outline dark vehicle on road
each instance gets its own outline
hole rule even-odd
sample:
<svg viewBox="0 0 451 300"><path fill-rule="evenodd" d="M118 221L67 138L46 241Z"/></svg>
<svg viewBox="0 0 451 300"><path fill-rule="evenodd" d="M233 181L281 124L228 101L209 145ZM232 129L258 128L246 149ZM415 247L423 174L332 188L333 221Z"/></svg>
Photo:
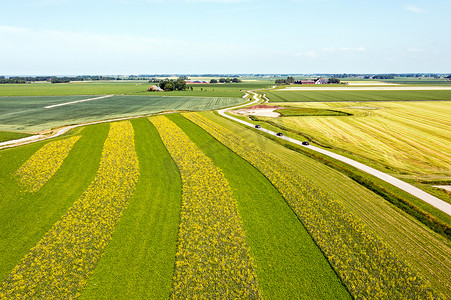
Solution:
<svg viewBox="0 0 451 300"><path fill-rule="evenodd" d="M277 136L282 136L284 135L280 132L276 133Z"/></svg>
<svg viewBox="0 0 451 300"><path fill-rule="evenodd" d="M302 145L309 145L309 142L308 141L304 141L303 140Z"/></svg>
<svg viewBox="0 0 451 300"><path fill-rule="evenodd" d="M261 128L261 126L259 125L255 125L255 128Z"/></svg>

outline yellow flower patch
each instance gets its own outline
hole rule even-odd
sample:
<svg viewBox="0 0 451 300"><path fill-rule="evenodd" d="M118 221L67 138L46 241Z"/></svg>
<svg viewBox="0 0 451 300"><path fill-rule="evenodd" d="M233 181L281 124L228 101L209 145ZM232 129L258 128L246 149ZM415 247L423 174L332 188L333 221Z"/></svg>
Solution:
<svg viewBox="0 0 451 300"><path fill-rule="evenodd" d="M31 298L36 299L48 299L52 298L65 299L77 297L80 291L86 284L88 278L101 256L102 250L108 245L112 234L135 188L139 175L139 166L134 143L134 133L130 121L112 123L108 136L104 144L99 168L94 179L86 190L67 212L44 236L19 263L12 271L10 275L0 284L0 299L6 298L17 299Z"/></svg>
<svg viewBox="0 0 451 300"><path fill-rule="evenodd" d="M232 190L222 172L189 138L179 127L165 117L159 116L150 119L159 132L163 142L179 168L182 180L182 203L175 268L171 299L261 299L261 295L258 285L254 263L251 257L239 214L236 201L233 197Z"/></svg>
<svg viewBox="0 0 451 300"><path fill-rule="evenodd" d="M440 297L435 292L384 244L357 218L345 210L341 203L334 200L319 187L299 173L287 163L270 154L253 144L239 137L229 130L206 118L196 113L185 113L184 116L201 127L222 143L249 162L265 175L281 193L321 249L352 295L358 299L435 299Z"/></svg>
<svg viewBox="0 0 451 300"><path fill-rule="evenodd" d="M25 187L28 192L37 192L58 170L61 166L71 150L80 137L81 136L77 136L66 139L50 142L46 144L28 159L15 173L21 185Z"/></svg>

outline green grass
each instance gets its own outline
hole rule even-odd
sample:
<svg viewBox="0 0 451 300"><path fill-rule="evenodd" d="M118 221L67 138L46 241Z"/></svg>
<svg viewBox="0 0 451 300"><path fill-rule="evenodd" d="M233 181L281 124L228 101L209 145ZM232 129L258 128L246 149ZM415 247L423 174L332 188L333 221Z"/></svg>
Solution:
<svg viewBox="0 0 451 300"><path fill-rule="evenodd" d="M121 117L136 116L165 111L180 110L191 110L196 111L203 110L216 109L238 104L245 101L241 98L209 97L164 97L159 95L151 96L117 96L45 109L46 106L70 102L84 99L88 99L96 96L91 95L89 96L48 96L26 97L0 97L0 130L18 131L25 132L38 132L42 130L70 124L77 124L87 122Z"/></svg>
<svg viewBox="0 0 451 300"><path fill-rule="evenodd" d="M245 94L241 90L268 88L271 84L265 81L246 82L234 84L188 84L189 89L184 91L162 92L148 92L147 89L154 84L146 81L134 81L130 82L112 81L107 82L75 82L64 84L36 83L30 84L0 84L0 96L45 96L56 95L60 96L67 95L100 95L107 94L130 95L149 95L158 94L176 96L216 97L241 97ZM193 91L189 88L193 86Z"/></svg>
<svg viewBox="0 0 451 300"><path fill-rule="evenodd" d="M229 149L220 143L198 126L178 115L170 115L169 118L182 128L185 132L223 172L233 190L233 195L237 201L240 214L251 251L256 263L258 280L265 299L287 299L350 298L348 294L324 257L295 215L278 192L265 177L252 166Z"/></svg>
<svg viewBox="0 0 451 300"><path fill-rule="evenodd" d="M447 90L443 91L344 91L326 91L322 90L314 91L279 91L275 90L265 92L270 100L270 102L328 102L351 101L413 101L436 100L451 100L451 91ZM344 86L343 89L347 89Z"/></svg>
<svg viewBox="0 0 451 300"><path fill-rule="evenodd" d="M284 117L297 116L347 116L351 114L339 111L326 109L306 108L294 108L288 107L290 108L279 109L274 111L280 114Z"/></svg>
<svg viewBox="0 0 451 300"><path fill-rule="evenodd" d="M155 128L146 118L140 118L132 121L135 132L135 143L140 165L140 178L135 191L111 240L93 274L89 280L87 288L82 292L81 299L168 299L170 293L175 257L179 218L181 193L181 180L176 166L163 144Z"/></svg>
<svg viewBox="0 0 451 300"><path fill-rule="evenodd" d="M62 166L43 188L35 193L28 193L21 190L13 176L14 172L38 149L42 146L44 142L31 144L17 148L0 150L0 195L2 195L0 202L0 262L0 282L8 275L14 267L42 237L79 197L85 191L98 169L102 147L109 128L109 124L100 124L79 129L76 133L82 135L64 162Z"/></svg>
<svg viewBox="0 0 451 300"><path fill-rule="evenodd" d="M428 228L423 224L375 193L364 187L345 175L313 159L289 149L278 143L267 138L256 131L206 111L203 115L230 129L243 138L261 147L265 151L273 154L288 162L303 175L322 187L333 197L340 202L352 213L359 218L396 253L437 290L448 296L451 296L451 266L445 262L451 260L451 248L449 240Z"/></svg>
<svg viewBox="0 0 451 300"><path fill-rule="evenodd" d="M6 141L18 139L30 136L29 134L18 132L4 131L0 131L0 143Z"/></svg>

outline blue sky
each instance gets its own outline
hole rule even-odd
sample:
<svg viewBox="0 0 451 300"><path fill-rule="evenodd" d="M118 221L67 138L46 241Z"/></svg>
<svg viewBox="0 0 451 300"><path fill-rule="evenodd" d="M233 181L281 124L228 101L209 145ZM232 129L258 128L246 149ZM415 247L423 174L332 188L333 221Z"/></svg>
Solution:
<svg viewBox="0 0 451 300"><path fill-rule="evenodd" d="M368 73L451 72L451 0L400 0L396 1L352 0L163 0L30 0L12 1L0 0L0 75L152 74L158 73Z"/></svg>

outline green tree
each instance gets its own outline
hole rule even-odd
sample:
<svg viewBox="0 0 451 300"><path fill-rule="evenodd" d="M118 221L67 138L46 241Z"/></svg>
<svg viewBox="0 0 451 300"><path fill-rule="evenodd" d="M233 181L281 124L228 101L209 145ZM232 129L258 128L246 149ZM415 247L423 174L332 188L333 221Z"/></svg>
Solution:
<svg viewBox="0 0 451 300"><path fill-rule="evenodd" d="M170 91L174 90L173 84L170 82L169 82L165 84L163 89L166 91Z"/></svg>
<svg viewBox="0 0 451 300"><path fill-rule="evenodd" d="M338 84L340 83L340 79L336 78L329 78L328 80L328 84Z"/></svg>

